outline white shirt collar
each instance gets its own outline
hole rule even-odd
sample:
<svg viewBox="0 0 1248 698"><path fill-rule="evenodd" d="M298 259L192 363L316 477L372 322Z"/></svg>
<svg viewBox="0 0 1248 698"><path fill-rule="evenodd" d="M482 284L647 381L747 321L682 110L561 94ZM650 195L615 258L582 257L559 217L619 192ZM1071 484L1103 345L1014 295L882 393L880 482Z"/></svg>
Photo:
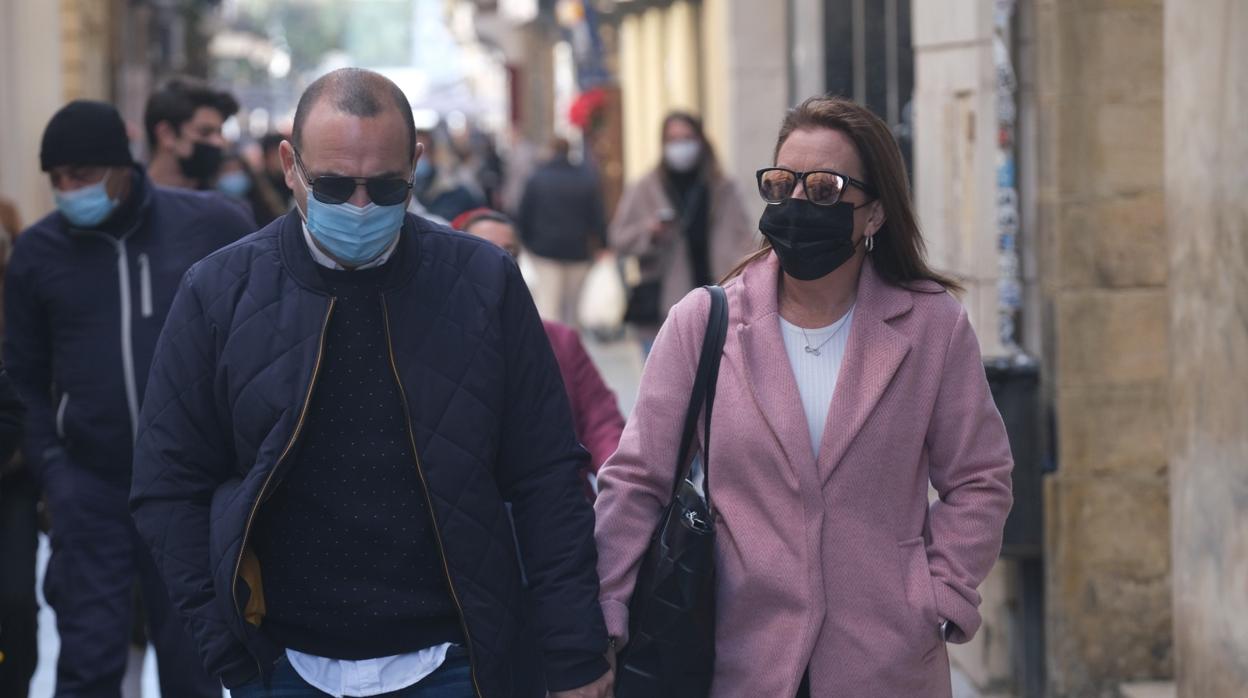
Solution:
<svg viewBox="0 0 1248 698"><path fill-rule="evenodd" d="M315 243L307 226L306 222L301 224L305 241L314 260L320 265L327 268L337 270L345 270L343 266L323 252ZM381 266L387 262L397 248L401 235L401 231L377 259L355 268L357 270L369 269Z"/></svg>

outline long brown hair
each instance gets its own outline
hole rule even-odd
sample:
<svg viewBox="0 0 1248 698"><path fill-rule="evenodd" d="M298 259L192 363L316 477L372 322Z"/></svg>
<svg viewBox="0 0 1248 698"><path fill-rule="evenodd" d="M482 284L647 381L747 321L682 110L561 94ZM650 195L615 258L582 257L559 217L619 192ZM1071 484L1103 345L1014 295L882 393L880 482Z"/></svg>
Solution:
<svg viewBox="0 0 1248 698"><path fill-rule="evenodd" d="M884 207L885 221L874 237L874 250L869 254L875 270L885 281L896 286L911 288L919 281L933 281L948 291L960 292L963 288L958 282L931 269L926 260L926 249L912 205L908 176L900 150L888 126L869 110L847 98L836 96L811 97L788 111L781 126L773 157L773 164L781 148L791 134L798 130L830 129L843 133L853 142L863 164L865 180L877 190L879 203ZM724 278L724 282L742 273L747 266L771 254L771 244L765 239L761 249L748 257Z"/></svg>

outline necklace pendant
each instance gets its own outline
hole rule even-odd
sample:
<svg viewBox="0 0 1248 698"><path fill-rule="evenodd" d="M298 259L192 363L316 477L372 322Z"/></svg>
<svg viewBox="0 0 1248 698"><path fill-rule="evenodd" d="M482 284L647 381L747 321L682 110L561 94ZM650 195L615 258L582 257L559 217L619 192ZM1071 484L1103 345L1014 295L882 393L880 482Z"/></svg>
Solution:
<svg viewBox="0 0 1248 698"><path fill-rule="evenodd" d="M813 348L807 345L804 349L807 353L812 354L816 356L820 356L822 354L818 348Z"/></svg>

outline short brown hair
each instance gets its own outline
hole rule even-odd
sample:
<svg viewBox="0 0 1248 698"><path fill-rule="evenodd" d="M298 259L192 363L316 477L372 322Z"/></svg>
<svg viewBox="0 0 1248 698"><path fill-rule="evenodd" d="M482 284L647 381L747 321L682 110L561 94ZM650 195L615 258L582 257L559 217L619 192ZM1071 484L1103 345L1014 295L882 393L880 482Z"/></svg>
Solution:
<svg viewBox="0 0 1248 698"><path fill-rule="evenodd" d="M794 131L828 129L843 133L852 141L863 164L865 181L878 192L877 197L884 209L885 221L874 237L874 249L870 255L875 270L886 282L908 288L922 281L931 281L950 291L962 291L958 282L931 269L926 260L926 248L912 204L908 175L899 147L888 126L868 109L847 98L836 96L811 97L788 111L782 123L773 154L773 165L782 146ZM746 266L771 254L771 244L765 241L762 248L742 262L725 280L740 274Z"/></svg>

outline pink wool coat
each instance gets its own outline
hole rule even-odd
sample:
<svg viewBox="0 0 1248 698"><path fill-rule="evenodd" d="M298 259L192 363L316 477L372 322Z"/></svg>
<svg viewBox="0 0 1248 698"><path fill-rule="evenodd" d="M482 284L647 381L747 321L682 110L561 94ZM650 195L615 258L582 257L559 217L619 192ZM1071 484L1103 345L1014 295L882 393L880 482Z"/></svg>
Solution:
<svg viewBox="0 0 1248 698"><path fill-rule="evenodd" d="M717 515L717 655L712 695L716 698L786 698L794 695L808 665L814 697L939 697L951 695L948 655L938 628L942 617L955 625L950 641L967 642L980 626L978 587L998 557L1005 518L1011 505L1011 456L1004 427L989 392L976 338L960 303L947 293L917 293L886 284L864 263L846 352L819 453L812 453L806 422L778 323L778 264L773 253L726 286L731 314L711 427L710 474ZM696 290L674 307L647 360L638 401L617 450L601 471L596 525L602 605L610 634L627 642L628 608L640 560L671 490L676 450L709 308L709 295ZM929 506L929 480L940 498Z"/></svg>

